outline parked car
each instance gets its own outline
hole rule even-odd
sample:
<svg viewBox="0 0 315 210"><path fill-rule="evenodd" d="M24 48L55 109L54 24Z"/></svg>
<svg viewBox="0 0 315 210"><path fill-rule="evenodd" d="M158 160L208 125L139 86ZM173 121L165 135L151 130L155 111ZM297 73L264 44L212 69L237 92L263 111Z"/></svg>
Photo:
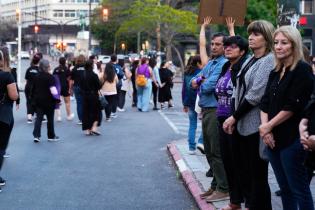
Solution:
<svg viewBox="0 0 315 210"><path fill-rule="evenodd" d="M110 62L111 57L107 55L98 55L98 59L99 63L100 61L105 64Z"/></svg>
<svg viewBox="0 0 315 210"><path fill-rule="evenodd" d="M20 55L21 53L21 59L30 59L30 54L26 51L21 51Z"/></svg>

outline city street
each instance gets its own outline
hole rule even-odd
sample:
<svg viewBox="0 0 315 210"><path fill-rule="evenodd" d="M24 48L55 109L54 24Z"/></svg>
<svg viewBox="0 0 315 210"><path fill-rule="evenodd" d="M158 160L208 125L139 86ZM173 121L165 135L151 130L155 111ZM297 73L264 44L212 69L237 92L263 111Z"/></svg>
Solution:
<svg viewBox="0 0 315 210"><path fill-rule="evenodd" d="M76 124L77 120L57 122L55 124L56 133L62 140L58 142L47 142L45 123L43 126L41 142L37 144L34 143L32 134L33 124L26 124L26 116L24 95L22 92L21 109L15 112L15 125L7 152L9 156L5 161L1 176L7 180L7 184L3 187L0 196L0 209L11 210L28 209L32 210L67 209L91 209L95 210L100 209L179 209L188 210L197 208L191 196L178 177L172 161L167 154L166 145L173 140L183 138L182 134L174 132L159 112L139 113L135 108L131 108L129 98L126 105L127 111L119 114L118 118L110 122L103 122L100 130L103 134L99 137L93 136L85 136L82 132L80 126ZM175 105L180 109L179 89L175 95ZM75 104L72 100L73 109Z"/></svg>

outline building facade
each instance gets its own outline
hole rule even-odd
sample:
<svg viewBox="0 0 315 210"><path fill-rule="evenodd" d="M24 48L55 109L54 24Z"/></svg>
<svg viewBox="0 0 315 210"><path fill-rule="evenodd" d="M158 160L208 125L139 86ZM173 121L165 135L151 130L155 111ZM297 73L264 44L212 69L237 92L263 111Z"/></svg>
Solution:
<svg viewBox="0 0 315 210"><path fill-rule="evenodd" d="M74 51L77 40L77 33L82 29L83 25L88 26L89 24L89 0L21 0L21 1L22 35L23 50L30 50L36 47L41 51L45 53L49 53L53 50L57 50L56 47L62 40L66 44L67 51ZM1 0L0 15L0 20L5 21L12 22L16 21L16 10L18 7L18 0ZM91 0L91 12L97 7L99 7L99 0ZM97 44L96 40L92 39L92 46ZM35 25L38 25L38 31L35 30ZM88 30L86 26L84 30Z"/></svg>
<svg viewBox="0 0 315 210"><path fill-rule="evenodd" d="M312 56L315 56L315 0L301 0L301 6L300 4L301 11L300 22L300 26L302 30L303 39L303 43L309 48Z"/></svg>

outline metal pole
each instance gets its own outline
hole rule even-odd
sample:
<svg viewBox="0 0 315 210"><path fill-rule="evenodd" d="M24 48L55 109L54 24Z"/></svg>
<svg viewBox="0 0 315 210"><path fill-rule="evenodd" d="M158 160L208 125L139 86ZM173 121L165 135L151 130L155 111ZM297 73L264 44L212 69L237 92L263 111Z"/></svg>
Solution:
<svg viewBox="0 0 315 210"><path fill-rule="evenodd" d="M38 9L37 0L35 0L35 26L37 26L37 19ZM38 49L37 50L38 41L38 35L36 31L35 32L35 28L34 27L34 32L35 38L34 36L35 40L35 44L36 52Z"/></svg>
<svg viewBox="0 0 315 210"><path fill-rule="evenodd" d="M88 45L88 53L90 56L91 52L90 54L91 50L91 37L92 39L91 34L91 0L89 0L89 30Z"/></svg>
<svg viewBox="0 0 315 210"><path fill-rule="evenodd" d="M18 27L18 57L17 74L17 82L19 87L21 87L21 54L22 42L21 38L22 40L22 22L21 17L22 19L21 11L22 13L21 6L21 0L19 0L18 3L19 14Z"/></svg>

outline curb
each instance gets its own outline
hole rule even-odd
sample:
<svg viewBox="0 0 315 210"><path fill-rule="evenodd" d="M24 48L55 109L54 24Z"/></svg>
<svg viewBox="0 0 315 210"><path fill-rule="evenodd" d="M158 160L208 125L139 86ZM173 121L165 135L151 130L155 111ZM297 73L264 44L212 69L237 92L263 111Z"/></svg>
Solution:
<svg viewBox="0 0 315 210"><path fill-rule="evenodd" d="M205 200L201 199L199 195L203 192L202 191L197 180L196 179L193 174L186 165L174 143L171 143L167 145L167 147L168 151L173 160L176 164L176 166L178 169L184 181L184 183L194 198L200 210L216 210L216 208L212 205L206 202Z"/></svg>

